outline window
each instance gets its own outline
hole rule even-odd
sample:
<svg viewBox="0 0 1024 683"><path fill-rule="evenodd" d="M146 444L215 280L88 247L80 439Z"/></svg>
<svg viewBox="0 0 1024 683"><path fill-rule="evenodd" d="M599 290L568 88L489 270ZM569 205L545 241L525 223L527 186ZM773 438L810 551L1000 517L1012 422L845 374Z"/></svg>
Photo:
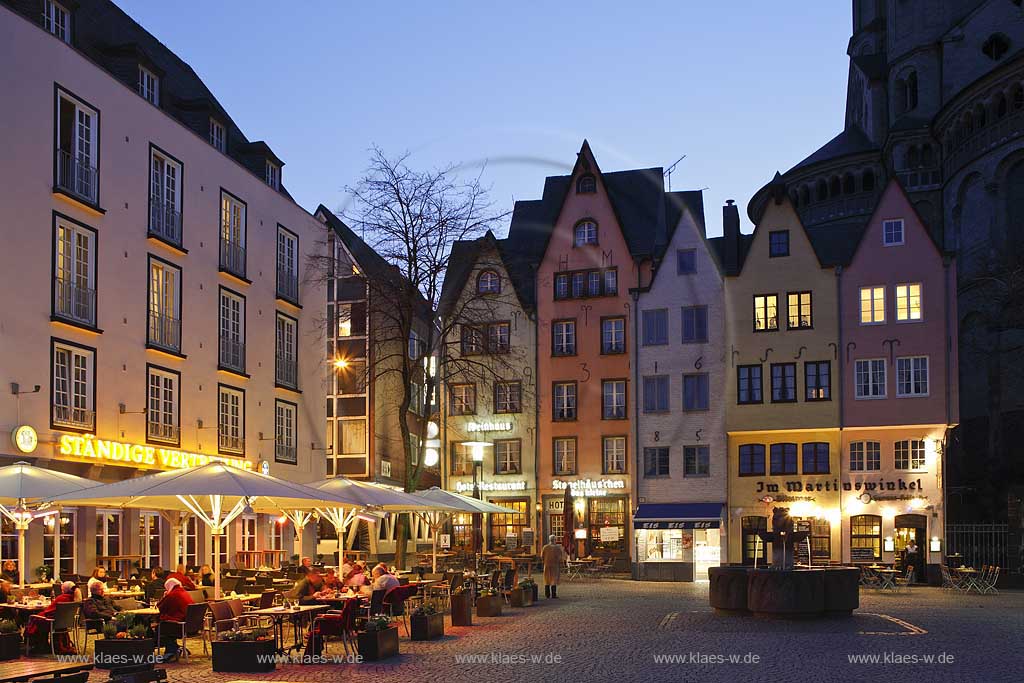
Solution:
<svg viewBox="0 0 1024 683"><path fill-rule="evenodd" d="M904 244L904 223L902 219L893 219L883 221L883 242L884 246L895 246Z"/></svg>
<svg viewBox="0 0 1024 683"><path fill-rule="evenodd" d="M468 383L462 384L454 384L450 385L450 411L452 415L471 415L476 413L476 384Z"/></svg>
<svg viewBox="0 0 1024 683"><path fill-rule="evenodd" d="M855 365L855 395L856 399L886 398L886 368L884 359L871 359L869 360L856 360Z"/></svg>
<svg viewBox="0 0 1024 683"><path fill-rule="evenodd" d="M604 294L608 296L613 296L617 294L617 269L607 269L603 271Z"/></svg>
<svg viewBox="0 0 1024 683"><path fill-rule="evenodd" d="M275 383L288 388L297 388L297 320L278 311L276 315L275 344Z"/></svg>
<svg viewBox="0 0 1024 683"><path fill-rule="evenodd" d="M790 239L789 230L769 231L769 257L784 257L790 255Z"/></svg>
<svg viewBox="0 0 1024 683"><path fill-rule="evenodd" d="M155 106L159 106L159 78L151 71L140 65L138 68L138 79L137 88L140 95L145 99Z"/></svg>
<svg viewBox="0 0 1024 683"><path fill-rule="evenodd" d="M922 318L921 295L921 286L918 282L911 284L901 284L896 286L896 319L901 322L912 321L920 321Z"/></svg>
<svg viewBox="0 0 1024 683"><path fill-rule="evenodd" d="M865 442L851 442L849 451L850 457L850 471L878 471L880 468L880 442L867 441Z"/></svg>
<svg viewBox="0 0 1024 683"><path fill-rule="evenodd" d="M895 469L902 470L919 470L925 468L926 449L924 440L903 440L895 443L894 453L895 451L894 465Z"/></svg>
<svg viewBox="0 0 1024 683"><path fill-rule="evenodd" d="M52 421L54 426L63 429L71 429L92 432L95 426L94 402L95 398L95 354L93 350L68 343L54 341L52 346L53 368L52 393Z"/></svg>
<svg viewBox="0 0 1024 683"><path fill-rule="evenodd" d="M763 476L765 473L765 448L763 444L748 444L739 446L739 476Z"/></svg>
<svg viewBox="0 0 1024 683"><path fill-rule="evenodd" d="M69 10L63 6L52 0L44 0L43 5L43 27L49 32L63 42L70 44L71 40L71 16Z"/></svg>
<svg viewBox="0 0 1024 683"><path fill-rule="evenodd" d="M495 474L519 474L522 472L521 459L521 440L517 439L506 439L502 440L495 440L494 444L495 462Z"/></svg>
<svg viewBox="0 0 1024 683"><path fill-rule="evenodd" d="M621 317L601 319L601 332L602 336L601 345L601 350L602 354L620 354L625 353L626 349L625 334L625 318Z"/></svg>
<svg viewBox="0 0 1024 683"><path fill-rule="evenodd" d="M771 379L772 403L789 402L794 402L797 400L796 395L796 363L771 364Z"/></svg>
<svg viewBox="0 0 1024 683"><path fill-rule="evenodd" d="M684 477L707 477L710 473L710 450L709 446L703 445L698 446L685 446L683 450L684 458Z"/></svg>
<svg viewBox="0 0 1024 683"><path fill-rule="evenodd" d="M460 442L451 442L451 476L462 476L472 474L473 468L473 464L470 447Z"/></svg>
<svg viewBox="0 0 1024 683"><path fill-rule="evenodd" d="M220 451L240 454L244 453L245 444L244 423L244 391L222 385L219 388L218 413L218 442Z"/></svg>
<svg viewBox="0 0 1024 683"><path fill-rule="evenodd" d="M281 400L275 400L275 462L296 465L297 461L297 406L293 403Z"/></svg>
<svg viewBox="0 0 1024 683"><path fill-rule="evenodd" d="M555 276L554 295L555 300L578 298L585 298L605 296L615 296L617 292L617 269L609 268L557 273Z"/></svg>
<svg viewBox="0 0 1024 683"><path fill-rule="evenodd" d="M681 275L688 274L694 274L696 271L696 249L681 249L676 251L677 257L677 274Z"/></svg>
<svg viewBox="0 0 1024 683"><path fill-rule="evenodd" d="M460 330L460 348L462 355L476 355L484 352L484 343L483 332L479 329L470 325L462 324Z"/></svg>
<svg viewBox="0 0 1024 683"><path fill-rule="evenodd" d="M240 545L239 550L248 551L257 551L257 517L254 515L243 515L239 517Z"/></svg>
<svg viewBox="0 0 1024 683"><path fill-rule="evenodd" d="M179 533L179 539L177 551L177 556L182 558L187 565L198 566L198 527L199 523L196 517L190 516L181 525Z"/></svg>
<svg viewBox="0 0 1024 683"><path fill-rule="evenodd" d="M489 353L496 354L509 352L510 348L510 322L496 322L487 324L486 328L487 336L487 349Z"/></svg>
<svg viewBox="0 0 1024 683"><path fill-rule="evenodd" d="M877 324L885 322L885 288L881 286L865 287L860 289L860 320L861 324Z"/></svg>
<svg viewBox="0 0 1024 683"><path fill-rule="evenodd" d="M667 412L670 410L669 401L669 376L661 375L663 376L649 376L643 378L643 409L645 413L650 413Z"/></svg>
<svg viewBox="0 0 1024 683"><path fill-rule="evenodd" d="M181 291L181 270L170 263L151 255L149 259L149 301L147 342L151 345L174 352L181 352L181 318L180 311Z"/></svg>
<svg viewBox="0 0 1024 683"><path fill-rule="evenodd" d="M276 296L297 304L299 295L298 288L298 236L279 225L277 235L276 276Z"/></svg>
<svg viewBox="0 0 1024 683"><path fill-rule="evenodd" d="M850 517L850 539L851 555L859 562L861 558L860 554L852 551L856 549L866 548L871 550L875 561L881 560L881 539L882 517L875 515L855 515Z"/></svg>
<svg viewBox="0 0 1024 683"><path fill-rule="evenodd" d="M811 292L798 292L787 294L788 329L809 329L813 327L812 314L812 296Z"/></svg>
<svg viewBox="0 0 1024 683"><path fill-rule="evenodd" d="M702 305L698 306L682 307L682 343L706 343L708 340L707 306Z"/></svg>
<svg viewBox="0 0 1024 683"><path fill-rule="evenodd" d="M569 298L569 276L566 274L558 274L555 278L554 298L557 300Z"/></svg>
<svg viewBox="0 0 1024 683"><path fill-rule="evenodd" d="M494 413L518 413L522 411L521 388L521 383L517 381L513 382L506 382L500 381L495 383L494 392Z"/></svg>
<svg viewBox="0 0 1024 683"><path fill-rule="evenodd" d="M770 475L789 475L798 473L797 450L797 445L794 443L778 443L771 444L769 453L770 461Z"/></svg>
<svg viewBox="0 0 1024 683"><path fill-rule="evenodd" d="M65 91L58 91L57 113L56 168L57 176L55 180L56 188L90 204L99 204L99 116L98 112Z"/></svg>
<svg viewBox="0 0 1024 683"><path fill-rule="evenodd" d="M577 180L577 194L584 194L596 192L596 179L594 175L590 174L584 174Z"/></svg>
<svg viewBox="0 0 1024 683"><path fill-rule="evenodd" d="M554 474L559 475L570 475L576 473L576 457L577 445L575 437L562 437L554 439L553 444L554 466Z"/></svg>
<svg viewBox="0 0 1024 683"><path fill-rule="evenodd" d="M222 190L221 198L220 260L219 264L221 269L238 277L245 278L246 272L246 205L234 196Z"/></svg>
<svg viewBox="0 0 1024 683"><path fill-rule="evenodd" d="M226 131L224 126L212 117L209 121L209 143L221 152L226 154Z"/></svg>
<svg viewBox="0 0 1024 683"><path fill-rule="evenodd" d="M576 354L576 320L563 320L553 322L552 329L553 338L552 355L559 356L571 356Z"/></svg>
<svg viewBox="0 0 1024 683"><path fill-rule="evenodd" d="M626 384L625 380L602 380L602 419L626 419Z"/></svg>
<svg viewBox="0 0 1024 683"><path fill-rule="evenodd" d="M742 365L737 368L737 400L738 404L755 404L762 403L762 365Z"/></svg>
<svg viewBox="0 0 1024 683"><path fill-rule="evenodd" d="M58 547L60 562L59 570L61 575L74 573L77 565L76 560L76 527L77 515L75 511L64 509L59 514L45 518L43 529L43 563L53 568L55 561L55 535L59 541ZM17 551L12 559L17 559Z"/></svg>
<svg viewBox="0 0 1024 683"><path fill-rule="evenodd" d="M57 215L55 219L55 238L53 299L53 315L58 318L92 327L96 326L96 233L91 229Z"/></svg>
<svg viewBox="0 0 1024 683"><path fill-rule="evenodd" d="M667 309L658 309L656 310L646 310L642 312L643 346L663 345L668 344L668 313Z"/></svg>
<svg viewBox="0 0 1024 683"><path fill-rule="evenodd" d="M929 395L929 384L928 357L924 356L904 357L896 359L897 387L897 397L920 397Z"/></svg>
<svg viewBox="0 0 1024 683"><path fill-rule="evenodd" d="M146 415L147 427L147 440L163 443L178 444L180 440L179 433L179 395L180 373L166 369L148 366L147 392L148 398Z"/></svg>
<svg viewBox="0 0 1024 683"><path fill-rule="evenodd" d="M805 371L805 401L825 401L830 400L831 396L830 377L830 361L818 361L804 363Z"/></svg>
<svg viewBox="0 0 1024 683"><path fill-rule="evenodd" d="M122 515L121 511L100 510L96 511L95 544L97 563L109 565L112 569L116 564L113 560L101 559L121 554L121 527Z"/></svg>
<svg viewBox="0 0 1024 683"><path fill-rule="evenodd" d="M578 247L588 245L594 245L598 244L598 235L596 222L589 220L585 220L576 224L574 231L574 246Z"/></svg>
<svg viewBox="0 0 1024 683"><path fill-rule="evenodd" d="M494 270L484 270L478 275L477 282L477 292L480 294L498 294L501 290L501 278Z"/></svg>
<svg viewBox="0 0 1024 683"><path fill-rule="evenodd" d="M626 436L607 436L602 438L602 450L603 454L602 465L602 474L624 474L626 471Z"/></svg>
<svg viewBox="0 0 1024 683"><path fill-rule="evenodd" d="M1010 47L1010 42L1007 36L1002 33L995 33L988 37L982 45L982 52L993 61L998 61L1006 54ZM1018 5L1022 4L1016 0L1013 1Z"/></svg>
<svg viewBox="0 0 1024 683"><path fill-rule="evenodd" d="M158 512L142 511L139 515L139 538L141 546L142 555L140 559L142 567L154 567L160 565L162 548L161 539L161 519Z"/></svg>
<svg viewBox="0 0 1024 683"><path fill-rule="evenodd" d="M767 532L767 518L762 516L744 516L741 520L741 528L743 551L742 564L747 565L755 564L762 565L766 562L766 548L767 544L760 540L759 532Z"/></svg>
<svg viewBox="0 0 1024 683"><path fill-rule="evenodd" d="M561 382L553 384L553 420L558 421L571 421L576 420L577 414L577 386L576 382Z"/></svg>
<svg viewBox="0 0 1024 683"><path fill-rule="evenodd" d="M753 297L754 311L754 331L769 331L778 330L778 299L777 295L771 294L769 295L757 295Z"/></svg>
<svg viewBox="0 0 1024 683"><path fill-rule="evenodd" d="M219 324L220 331L219 338L219 366L226 369L240 373L245 373L245 300L241 295L222 287L220 291Z"/></svg>
<svg viewBox="0 0 1024 683"><path fill-rule="evenodd" d="M705 411L709 409L709 376L705 373L699 374L687 374L683 375L683 410L687 412L694 411Z"/></svg>
<svg viewBox="0 0 1024 683"><path fill-rule="evenodd" d="M13 521L5 517L0 520L0 562L8 560L12 560L17 561L19 553L18 554L19 533ZM44 524L53 524L52 516L44 519Z"/></svg>
<svg viewBox="0 0 1024 683"><path fill-rule="evenodd" d="M810 442L802 444L802 470L803 474L828 474L830 471L829 454L829 444L826 442Z"/></svg>
<svg viewBox="0 0 1024 683"><path fill-rule="evenodd" d="M280 190L281 168L280 166L268 160L265 165L265 181L268 186L275 190Z"/></svg>
<svg viewBox="0 0 1024 683"><path fill-rule="evenodd" d="M489 502L517 511L513 513L493 513L489 515L490 521L489 537L491 550L505 549L507 537L514 536L521 542L523 530L529 526L530 508L530 499L515 499L501 498L492 500Z"/></svg>
<svg viewBox="0 0 1024 683"><path fill-rule="evenodd" d="M151 147L151 164L149 202L149 234L179 247L182 243L181 222L181 203L182 195L181 188L182 168L179 162L155 147Z"/></svg>
<svg viewBox="0 0 1024 683"><path fill-rule="evenodd" d="M644 447L644 474L645 478L649 478L666 477L670 476L670 452L668 447Z"/></svg>

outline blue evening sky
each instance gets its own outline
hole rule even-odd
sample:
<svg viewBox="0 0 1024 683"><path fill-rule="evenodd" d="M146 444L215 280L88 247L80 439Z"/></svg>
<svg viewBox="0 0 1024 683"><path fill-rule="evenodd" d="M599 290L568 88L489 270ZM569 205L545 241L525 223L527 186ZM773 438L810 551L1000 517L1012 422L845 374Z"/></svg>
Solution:
<svg viewBox="0 0 1024 683"><path fill-rule="evenodd" d="M678 0L662 2L426 2L210 0L117 0L122 8L193 67L251 140L265 139L285 162L284 181L298 202L311 211L319 202L335 210L345 201L344 186L356 183L367 163L369 146L375 143L390 153L412 151L411 165L429 168L454 162L473 168L487 162L483 177L498 208L510 210L514 200L539 198L545 176L568 172L583 139L588 138L603 170L667 166L686 153L672 177L672 189L704 189L709 235L721 234L721 204L735 197L745 220L746 201L778 170L785 170L842 130L851 10L849 1Z"/></svg>

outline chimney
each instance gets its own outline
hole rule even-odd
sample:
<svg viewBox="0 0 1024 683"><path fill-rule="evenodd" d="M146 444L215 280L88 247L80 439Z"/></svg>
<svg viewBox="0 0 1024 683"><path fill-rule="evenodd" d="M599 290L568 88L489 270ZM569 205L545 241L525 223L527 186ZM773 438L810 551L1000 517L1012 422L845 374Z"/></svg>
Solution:
<svg viewBox="0 0 1024 683"><path fill-rule="evenodd" d="M738 269L740 239L740 225L738 209L733 199L729 199L723 207L723 230L725 251L724 252L724 265L726 273L735 273Z"/></svg>

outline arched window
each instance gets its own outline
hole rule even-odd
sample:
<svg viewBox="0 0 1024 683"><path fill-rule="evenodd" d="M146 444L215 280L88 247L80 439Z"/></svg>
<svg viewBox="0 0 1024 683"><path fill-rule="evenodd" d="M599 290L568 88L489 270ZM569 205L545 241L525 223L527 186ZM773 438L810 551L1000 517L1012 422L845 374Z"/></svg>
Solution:
<svg viewBox="0 0 1024 683"><path fill-rule="evenodd" d="M846 173L843 178L843 194L852 194L856 192L855 185L855 181L853 175L850 173Z"/></svg>
<svg viewBox="0 0 1024 683"><path fill-rule="evenodd" d="M862 190L866 192L874 191L875 185L875 180L873 171L869 169L863 172L862 177Z"/></svg>
<svg viewBox="0 0 1024 683"><path fill-rule="evenodd" d="M922 167L929 168L933 167L935 164L935 155L933 146L930 144L926 144L922 146L921 163Z"/></svg>
<svg viewBox="0 0 1024 683"><path fill-rule="evenodd" d="M841 192L841 185L840 180L838 176L833 176L830 180L829 189L829 193L831 198L835 198L839 196Z"/></svg>
<svg viewBox="0 0 1024 683"><path fill-rule="evenodd" d="M906 154L906 168L910 169L917 168L920 164L919 148L915 145L912 145L908 147Z"/></svg>
<svg viewBox="0 0 1024 683"><path fill-rule="evenodd" d="M850 538L851 562L866 562L870 560L877 561L881 560L882 518L877 515L856 515L850 517Z"/></svg>
<svg viewBox="0 0 1024 683"><path fill-rule="evenodd" d="M987 121L987 112L983 104L978 104L975 108L975 119L977 127L980 131L986 125Z"/></svg>
<svg viewBox="0 0 1024 683"><path fill-rule="evenodd" d="M479 275L477 281L477 292L480 294L496 294L501 292L501 278L494 270L483 270Z"/></svg>
<svg viewBox="0 0 1024 683"><path fill-rule="evenodd" d="M824 179L820 179L817 183L816 191L817 199L818 201L822 201L827 200L828 196L828 189L826 181Z"/></svg>
<svg viewBox="0 0 1024 683"><path fill-rule="evenodd" d="M1010 46L1010 42L1007 36L1001 33L997 33L990 36L982 45L982 52L992 60L997 61L1003 57L1008 51Z"/></svg>
<svg viewBox="0 0 1024 683"><path fill-rule="evenodd" d="M576 224L574 231L574 246L578 247L588 245L594 245L598 244L598 230L596 222L590 219L585 219Z"/></svg>
<svg viewBox="0 0 1024 683"><path fill-rule="evenodd" d="M807 185L801 185L799 192L800 205L805 206L810 203L810 193Z"/></svg>
<svg viewBox="0 0 1024 683"><path fill-rule="evenodd" d="M578 194L596 193L596 179L594 175L588 173L579 177L576 190Z"/></svg>
<svg viewBox="0 0 1024 683"><path fill-rule="evenodd" d="M916 71L911 71L906 78L906 98L907 106L906 111L911 111L917 108L918 102L918 79Z"/></svg>

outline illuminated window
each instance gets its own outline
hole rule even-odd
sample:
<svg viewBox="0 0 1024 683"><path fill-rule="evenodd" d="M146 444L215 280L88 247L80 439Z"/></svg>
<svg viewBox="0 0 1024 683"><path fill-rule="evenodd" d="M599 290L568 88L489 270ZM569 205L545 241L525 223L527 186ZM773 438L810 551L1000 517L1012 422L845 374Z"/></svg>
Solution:
<svg viewBox="0 0 1024 683"><path fill-rule="evenodd" d="M924 440L903 440L895 443L894 454L894 465L895 469L904 470L916 470L925 468L926 449Z"/></svg>
<svg viewBox="0 0 1024 683"><path fill-rule="evenodd" d="M812 320L812 296L811 292L788 293L787 299L788 329L803 329L813 327Z"/></svg>
<svg viewBox="0 0 1024 683"><path fill-rule="evenodd" d="M911 283L909 284L901 284L896 286L896 315L897 321L918 321L922 319L921 295L922 295L921 284L917 283Z"/></svg>
<svg viewBox="0 0 1024 683"><path fill-rule="evenodd" d="M861 324L876 324L885 322L885 288L881 286L874 287L864 287L860 289L860 320Z"/></svg>
<svg viewBox="0 0 1024 683"><path fill-rule="evenodd" d="M753 297L754 313L754 331L767 331L778 330L778 297L774 294L767 295L757 295Z"/></svg>
<svg viewBox="0 0 1024 683"><path fill-rule="evenodd" d="M882 517L875 515L856 515L850 517L850 544L851 550L862 548L870 549L874 560L881 560L881 537ZM850 552L855 557L859 557L858 553Z"/></svg>

